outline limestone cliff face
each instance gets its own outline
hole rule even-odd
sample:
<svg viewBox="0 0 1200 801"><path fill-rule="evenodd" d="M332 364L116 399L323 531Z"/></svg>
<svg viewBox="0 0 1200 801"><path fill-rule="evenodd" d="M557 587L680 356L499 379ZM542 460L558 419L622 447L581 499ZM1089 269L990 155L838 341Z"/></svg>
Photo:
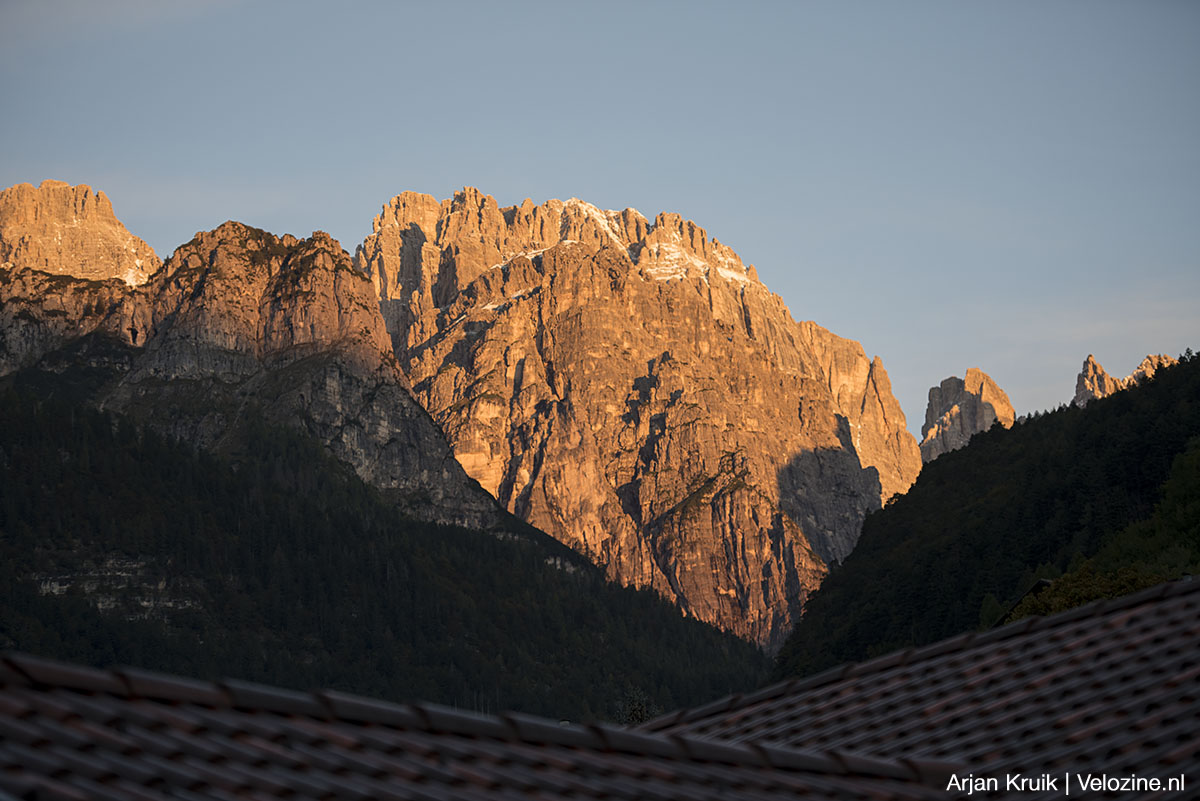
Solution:
<svg viewBox="0 0 1200 801"><path fill-rule="evenodd" d="M964 379L953 376L943 380L939 386L931 388L922 432L923 438L920 446L922 458L926 464L944 453L964 447L974 434L987 430L998 421L1007 429L1014 424L1015 413L1007 395L987 374L977 368L969 368Z"/></svg>
<svg viewBox="0 0 1200 801"><path fill-rule="evenodd" d="M47 273L97 281L117 278L132 286L141 285L162 264L150 246L130 233L115 217L110 201L102 192L96 194L86 185L71 186L61 181L45 180L36 188L29 184L20 184L0 192L0 263Z"/></svg>
<svg viewBox="0 0 1200 801"><path fill-rule="evenodd" d="M1147 355L1131 374L1122 379L1115 378L1109 375L1090 353L1082 365L1081 371L1077 378L1075 395L1072 402L1076 406L1082 407L1092 400L1107 396L1137 384L1153 375L1157 369L1176 364L1177 360L1164 354L1154 355Z"/></svg>
<svg viewBox="0 0 1200 801"><path fill-rule="evenodd" d="M47 353L69 341L98 330L127 343L131 338L130 329L136 327L137 310L130 287L144 283L148 275L161 267L161 261L146 243L129 233L117 219L106 196L87 187L46 180L37 189L25 183L0 191L0 357L0 375L32 364Z"/></svg>
<svg viewBox="0 0 1200 801"><path fill-rule="evenodd" d="M130 413L160 429L209 449L235 448L239 426L257 419L301 428L314 435L369 482L388 492L412 514L437 521L488 528L502 513L455 460L441 432L414 399L394 357L373 287L334 239L319 231L306 240L272 235L231 221L186 243L150 277L135 288L119 278L98 279L45 272L42 261L9 265L0 272L0 375L35 364L54 370L81 367L111 375L93 396L100 405ZM97 260L86 270L90 276L121 275L122 265ZM48 252L50 247L33 235L24 239L17 255ZM0 215L0 226L11 231L10 220ZM95 344L100 341L117 343L118 349Z"/></svg>
<svg viewBox="0 0 1200 801"><path fill-rule="evenodd" d="M390 342L376 306L373 289L335 240L320 230L303 242L287 234L281 238L239 223L227 222L214 231L201 233L175 251L162 272L144 289L151 312L143 340L147 354L140 360L141 372L163 378L185 378L201 375L235 379L258 369L261 364L282 365L316 352L332 349L368 370L391 360Z"/></svg>
<svg viewBox="0 0 1200 801"><path fill-rule="evenodd" d="M179 248L145 289L150 311L142 356L104 402L109 406L144 413L167 410L173 434L212 447L221 447L224 434L252 412L274 422L300 423L371 484L397 493L417 515L481 528L495 521L496 509L465 475L427 414L415 403L394 358L372 286L334 239L319 231L307 240L272 235L231 221Z"/></svg>
<svg viewBox="0 0 1200 801"><path fill-rule="evenodd" d="M134 301L135 294L122 280L91 281L9 266L0 268L0 376L33 365L46 354L91 333L99 331L114 339L129 342L138 324L139 306Z"/></svg>
<svg viewBox="0 0 1200 801"><path fill-rule="evenodd" d="M661 214L652 222L634 210L603 211L576 199L500 209L492 198L470 188L445 201L407 192L386 205L357 255L377 289L397 354L420 402L440 424L466 471L510 510L592 558L622 583L652 587L694 616L770 646L782 642L807 593L822 580L826 561L843 558L853 546L864 514L912 482L920 468L919 453L879 361L868 361L859 345L809 323L794 323L779 297L768 292L734 252L679 215Z"/></svg>

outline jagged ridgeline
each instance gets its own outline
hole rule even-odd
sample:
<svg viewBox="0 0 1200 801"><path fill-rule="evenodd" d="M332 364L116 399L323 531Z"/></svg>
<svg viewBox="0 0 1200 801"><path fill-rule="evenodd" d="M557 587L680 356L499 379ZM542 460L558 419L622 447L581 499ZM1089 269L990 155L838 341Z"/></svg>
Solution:
<svg viewBox="0 0 1200 801"><path fill-rule="evenodd" d="M249 421L220 458L130 422L68 401L71 377L26 370L0 386L0 646L98 665L125 663L206 678L234 676L297 688L330 687L393 699L422 699L482 710L518 709L558 717L621 719L631 708L670 709L750 687L766 673L766 658L752 645L689 619L651 592L618 587L575 552L513 518L489 534L407 518L310 437L284 427Z"/></svg>
<svg viewBox="0 0 1200 801"><path fill-rule="evenodd" d="M861 347L810 322L798 322L733 250L678 214L661 213L651 220L633 209L603 210L577 199L500 208L494 198L469 188L444 201L410 191L395 197L378 216L356 259L374 283L396 354L419 402L437 420L464 469L509 510L602 565L615 581L653 588L689 614L772 648L781 644L808 592L818 586L829 563L851 552L865 513L912 483L921 461L880 359L868 360Z"/></svg>
<svg viewBox="0 0 1200 801"><path fill-rule="evenodd" d="M388 202L353 260L328 234L282 238L232 221L197 235L161 264L116 220L107 201L87 188L50 182L6 190L0 201L1 374L32 367L92 376L88 401L220 454L247 420L261 419L308 433L414 518L487 530L512 513L581 553L621 584L653 589L688 615L772 649L781 645L808 593L853 549L864 515L909 486L920 469L920 456L880 360L812 322L798 322L731 249L675 213L648 219L633 209L606 212L577 199L500 208L492 197L469 188L442 202L407 192ZM101 339L127 346L117 354L92 345Z"/></svg>
<svg viewBox="0 0 1200 801"><path fill-rule="evenodd" d="M1114 597L1200 569L1200 359L1190 356L1177 365L1161 367L1138 385L1080 407L1072 406L976 434L966 446L930 461L908 493L866 519L858 547L841 569L832 572L808 604L804 616L778 657L778 676L800 675L995 624L1041 578L1057 579L1049 590L1023 602L1016 615L1057 611L1098 598Z"/></svg>
<svg viewBox="0 0 1200 801"><path fill-rule="evenodd" d="M513 538L554 544L515 521L461 468L434 419L415 401L394 354L372 283L335 240L320 231L302 240L231 222L195 236L162 264L116 220L106 199L87 188L49 182L0 192L0 372L44 400L69 402L73 421L85 405L137 422L137 439L155 435L199 449L218 464L254 463L255 448L270 446L255 432L285 430L313 441L387 503L360 521L368 533L400 527L419 543L390 561L424 565L427 581L369 585L376 553L350 517L312 530L328 544L304 545L306 532L335 501L313 511L308 490L332 479L320 471L284 502L269 506L272 516L295 524L294 541L281 539L264 553L305 578L273 599L259 579L209 575L208 636L191 644L175 630L160 631L142 656L196 649L186 663L136 659L192 674L191 664L287 684L310 679L397 697L420 696L464 705L511 706L574 717L609 714L607 697L623 688L662 707L676 704L694 686L698 702L712 694L685 675L656 673L655 660L711 663L721 675L751 682L760 658L753 646L729 641L704 627L675 628L679 612L636 594L623 596L576 560L575 574L544 563L555 551L534 558L542 575L513 567ZM24 536L75 528L52 517L88 498L126 497L120 510L131 514L143 504L160 511L159 544L187 548L173 534L191 529L226 548L236 571L256 563L240 522L203 503L173 515L169 505L206 485L205 470L188 468L195 480L181 488L151 481L160 491L143 496L135 491L138 480L154 478L136 470L88 474L97 484L75 483L73 496L44 496L28 509L52 516L29 521ZM84 598L49 597L54 586L35 582L42 595L22 596L35 620L45 613L44 645L13 635L11 645L54 654L56 631L76 635L61 642L65 656L105 658L105 641L117 642L131 622L84 612L88 583L69 582ZM326 602L364 580L381 599L400 588L434 607L446 631L441 645L375 645L372 637L405 630L407 618L431 619L425 609L368 599L374 614ZM170 551L105 551L104 536L124 544L119 528L107 527L84 563L55 567L62 576L81 576L109 561L150 559L163 570L180 562ZM253 666L240 667L235 654L282 626L290 638ZM271 604L294 604L297 617L261 617ZM72 625L60 612L68 601L84 622ZM377 651L384 655L376 676L363 665ZM4 502L16 502L18 482L4 483ZM348 664L345 682L321 671ZM291 665L296 673L271 673L266 663ZM442 541L457 544L451 556L441 556ZM419 670L446 676L430 685ZM371 674L394 685L365 684ZM229 501L234 508L254 509L254 503ZM520 581L528 591L505 594ZM64 559L73 548L53 545ZM97 464L94 448L82 464ZM260 514L254 529L270 528ZM211 648L219 661L202 661ZM288 458L309 458L302 448ZM473 615L472 606L495 614Z"/></svg>

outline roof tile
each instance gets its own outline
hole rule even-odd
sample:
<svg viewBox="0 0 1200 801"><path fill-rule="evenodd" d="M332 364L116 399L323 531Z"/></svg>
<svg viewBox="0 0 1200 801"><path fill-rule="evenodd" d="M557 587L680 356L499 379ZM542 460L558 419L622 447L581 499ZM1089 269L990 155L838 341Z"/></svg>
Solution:
<svg viewBox="0 0 1200 801"><path fill-rule="evenodd" d="M182 759L165 759L155 754L143 752L137 756L145 764L153 769L162 781L169 784L174 788L195 788L208 785L209 781L204 775L188 766Z"/></svg>
<svg viewBox="0 0 1200 801"><path fill-rule="evenodd" d="M668 738L658 737L632 730L605 726L594 725L588 727L604 744L607 749L614 751L635 754L646 754L664 757L669 759L690 758L680 738Z"/></svg>
<svg viewBox="0 0 1200 801"><path fill-rule="evenodd" d="M0 715L0 741L6 742L11 741L29 745L36 745L47 742L49 738L45 732L36 724Z"/></svg>
<svg viewBox="0 0 1200 801"><path fill-rule="evenodd" d="M951 775L961 772L963 767L962 763L956 763L918 758L900 760L913 770L921 782L936 787L945 787Z"/></svg>
<svg viewBox="0 0 1200 801"><path fill-rule="evenodd" d="M195 703L211 706L228 706L231 702L229 696L219 687L212 683L128 667L114 669L114 674L124 682L131 696L157 700Z"/></svg>
<svg viewBox="0 0 1200 801"><path fill-rule="evenodd" d="M674 740L689 759L700 762L732 764L736 765L767 766L761 753L744 745L688 737L676 736Z"/></svg>
<svg viewBox="0 0 1200 801"><path fill-rule="evenodd" d="M28 770L35 769L42 774L51 775L67 770L66 764L54 754L47 749L41 748L33 748L18 742L4 741L0 746L0 765L7 768ZM6 771L0 771L1 776Z"/></svg>
<svg viewBox="0 0 1200 801"><path fill-rule="evenodd" d="M19 775L0 772L0 800L7 801L18 798L22 801L44 798L56 800L60 797L72 798L80 796L57 796L50 793L50 786L55 781L46 777L27 772ZM69 791L75 793L79 791Z"/></svg>
<svg viewBox="0 0 1200 801"><path fill-rule="evenodd" d="M123 683L110 673L92 668L58 662L20 653L6 653L2 661L22 674L33 683L48 686L53 686L92 692L106 692L122 695L126 692Z"/></svg>
<svg viewBox="0 0 1200 801"><path fill-rule="evenodd" d="M1098 771L1122 769L1144 773L1169 758L1190 758L1188 738L1200 729L1200 667L1194 659L1200 648L1200 584L1175 582L1129 597L1046 618L1027 620L975 636L966 635L907 654L897 654L825 673L799 683L783 683L755 698L777 691L783 695L770 704L717 704L650 722L647 729L801 747L829 747L922 761L934 755L970 764L973 770L1057 767Z"/></svg>
<svg viewBox="0 0 1200 801"><path fill-rule="evenodd" d="M489 738L507 738L511 732L498 718L456 710L433 704L413 705L414 711L422 718L429 731Z"/></svg>
<svg viewBox="0 0 1200 801"><path fill-rule="evenodd" d="M423 725L421 718L409 707L334 691L322 691L316 695L322 699L330 716L345 720L394 726L404 728L412 728Z"/></svg>
<svg viewBox="0 0 1200 801"><path fill-rule="evenodd" d="M117 776L113 766L102 757L98 757L84 750L67 747L60 745L47 747L46 751L50 753L63 764L64 768L73 774L94 779Z"/></svg>
<svg viewBox="0 0 1200 801"><path fill-rule="evenodd" d="M111 787L87 777L79 775L72 775L69 782L72 790L84 793L84 797L92 801L129 801L127 797Z"/></svg>
<svg viewBox="0 0 1200 801"><path fill-rule="evenodd" d="M545 719L518 713L509 712L500 717L515 731L518 738L528 743L556 744L577 748L597 748L603 745L593 732L576 725L564 726Z"/></svg>
<svg viewBox="0 0 1200 801"><path fill-rule="evenodd" d="M902 763L883 760L839 750L830 752L831 756L843 765L847 773L870 775L910 780L918 778L910 768Z"/></svg>
<svg viewBox="0 0 1200 801"><path fill-rule="evenodd" d="M787 769L825 773L840 773L845 771L844 765L833 760L826 754L795 749L783 748L763 743L753 743L752 747L760 753L764 762L774 767Z"/></svg>
<svg viewBox="0 0 1200 801"><path fill-rule="evenodd" d="M0 684L7 686L17 686L28 685L30 681L27 676L8 664L5 660L0 659Z"/></svg>
<svg viewBox="0 0 1200 801"><path fill-rule="evenodd" d="M288 715L305 715L313 717L325 717L325 710L320 701L312 695L250 682L227 679L217 683L231 698L233 706L241 708L268 711Z"/></svg>
<svg viewBox="0 0 1200 801"><path fill-rule="evenodd" d="M48 742L76 749L85 749L91 746L92 742L87 735L78 731L72 726L50 718L41 718L39 722L41 730Z"/></svg>

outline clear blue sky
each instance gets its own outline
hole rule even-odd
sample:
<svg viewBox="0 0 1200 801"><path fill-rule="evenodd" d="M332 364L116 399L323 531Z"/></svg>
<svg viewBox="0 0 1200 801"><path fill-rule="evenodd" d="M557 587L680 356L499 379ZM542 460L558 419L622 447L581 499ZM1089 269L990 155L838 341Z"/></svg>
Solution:
<svg viewBox="0 0 1200 801"><path fill-rule="evenodd" d="M1019 414L1069 401L1080 362L1091 352L1113 373L1124 375L1147 353L1200 347L1200 2L564 2L252 2L248 0L0 0L0 185L54 178L104 189L127 226L165 256L197 232L233 218L280 233L327 229L352 252L387 199L407 188L445 198L464 185L475 185L504 204L577 196L603 207L680 211L739 252L800 319L812 319L883 357L912 429L920 430L928 387L978 365L1008 391Z"/></svg>

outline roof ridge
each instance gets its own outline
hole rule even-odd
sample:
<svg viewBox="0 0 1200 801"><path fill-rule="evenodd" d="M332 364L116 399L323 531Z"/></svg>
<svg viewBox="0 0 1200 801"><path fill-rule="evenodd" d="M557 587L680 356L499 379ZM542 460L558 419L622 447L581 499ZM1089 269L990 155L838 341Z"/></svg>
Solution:
<svg viewBox="0 0 1200 801"><path fill-rule="evenodd" d="M948 652L1001 641L1086 618L1110 614L1154 600L1200 591L1200 582L1189 574L1127 595L1109 599L1100 599L1050 616L1032 616L986 631L969 631L921 646L906 648L859 662L846 662L807 677L785 679L750 693L735 693L698 707L673 711L640 725L641 730L656 731L709 717L715 714L834 683L853 676L860 676L895 666L908 666Z"/></svg>
<svg viewBox="0 0 1200 801"><path fill-rule="evenodd" d="M104 694L132 700L140 699L310 718L324 722L348 722L503 741L553 745L658 757L683 762L718 762L735 766L894 779L934 785L962 766L951 763L886 758L852 751L803 749L780 745L746 744L685 734L660 733L606 723L557 724L548 719L516 712L487 715L424 702L400 704L332 690L304 692L233 679L212 682L122 666L104 670L13 651L0 654L0 685L17 684L65 689L86 694Z"/></svg>

